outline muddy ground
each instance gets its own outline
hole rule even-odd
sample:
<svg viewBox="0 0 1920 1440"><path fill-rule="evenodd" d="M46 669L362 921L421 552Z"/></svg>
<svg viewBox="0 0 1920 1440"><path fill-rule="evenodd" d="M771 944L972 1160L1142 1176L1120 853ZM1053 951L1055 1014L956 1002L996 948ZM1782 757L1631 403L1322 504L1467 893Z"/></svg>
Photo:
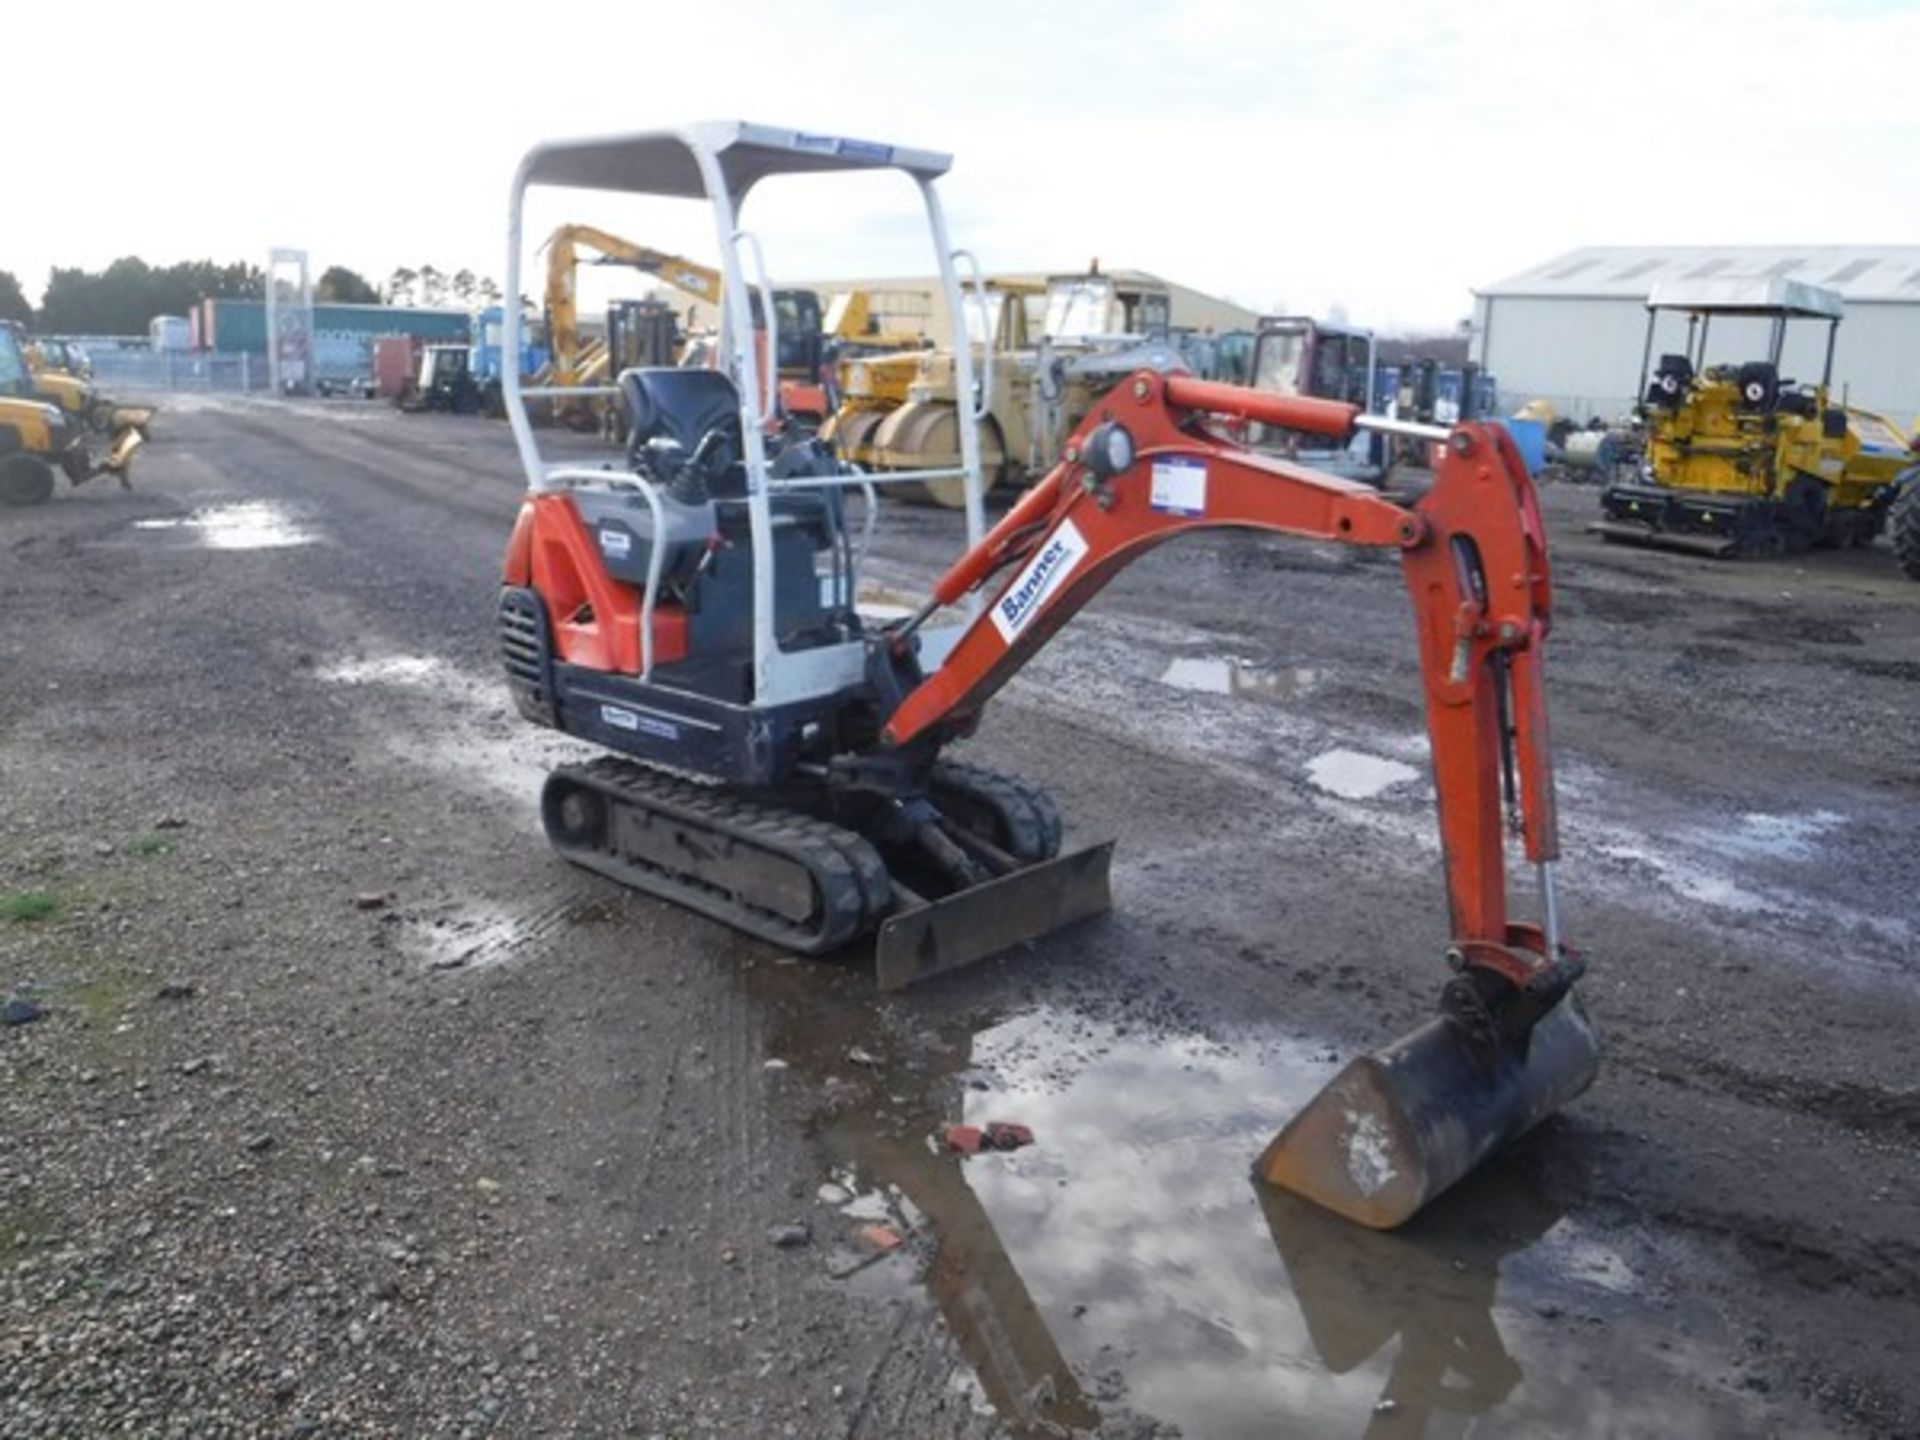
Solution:
<svg viewBox="0 0 1920 1440"><path fill-rule="evenodd" d="M1118 837L1113 914L1012 957L889 999L874 995L860 959L803 963L561 864L537 831L540 771L577 747L514 719L493 666L492 587L520 481L505 427L384 409L172 400L128 494L96 486L0 519L0 989L45 1013L0 1031L0 1435L141 1435L1336 1436L1899 1435L1920 1431L1920 992L1920 590L1879 550L1750 567L1608 549L1580 535L1593 492L1550 489L1560 607L1550 683L1563 789L1567 925L1594 962L1584 993L1610 1047L1594 1091L1402 1233L1366 1236L1253 1189L1247 1167L1279 1122L1347 1057L1416 1023L1437 993L1444 925L1406 605L1389 559L1226 538L1166 548L1134 568L1001 697L969 754L1048 784L1080 841ZM955 516L888 509L872 578L912 593L957 543ZM1023 1120L1035 1146L961 1162L926 1145L939 1123Z"/></svg>

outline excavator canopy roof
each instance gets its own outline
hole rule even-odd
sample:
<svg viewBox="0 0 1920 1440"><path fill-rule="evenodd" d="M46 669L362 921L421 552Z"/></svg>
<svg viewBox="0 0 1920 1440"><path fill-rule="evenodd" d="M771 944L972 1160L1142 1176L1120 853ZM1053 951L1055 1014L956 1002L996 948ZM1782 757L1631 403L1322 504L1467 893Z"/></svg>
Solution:
<svg viewBox="0 0 1920 1440"><path fill-rule="evenodd" d="M1776 277L1757 277L1668 282L1654 286L1646 302L1648 310L1678 310L1701 314L1805 317L1838 320L1843 312L1843 300L1837 292L1802 282Z"/></svg>
<svg viewBox="0 0 1920 1440"><path fill-rule="evenodd" d="M730 193L738 198L760 180L774 174L901 169L923 180L938 177L951 167L950 155L883 143L733 120L694 123L681 129L549 142L533 148L522 163L523 183L694 198L707 195L697 157L703 152L713 156Z"/></svg>

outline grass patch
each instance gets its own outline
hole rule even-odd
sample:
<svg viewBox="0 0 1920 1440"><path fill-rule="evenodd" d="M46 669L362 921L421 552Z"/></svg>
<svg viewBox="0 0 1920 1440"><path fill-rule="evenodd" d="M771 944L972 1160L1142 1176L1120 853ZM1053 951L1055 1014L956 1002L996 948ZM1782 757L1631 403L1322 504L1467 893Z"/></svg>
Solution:
<svg viewBox="0 0 1920 1440"><path fill-rule="evenodd" d="M29 923L44 920L54 915L60 908L61 902L55 894L43 889L33 889L0 898L0 919L16 923Z"/></svg>
<svg viewBox="0 0 1920 1440"><path fill-rule="evenodd" d="M172 842L165 836L155 831L141 835L136 842L136 852L143 857L153 857L169 853L173 847Z"/></svg>
<svg viewBox="0 0 1920 1440"><path fill-rule="evenodd" d="M140 975L123 963L108 963L83 979L50 987L54 996L84 1014L92 1024L103 1029L117 1021L148 993L149 988Z"/></svg>

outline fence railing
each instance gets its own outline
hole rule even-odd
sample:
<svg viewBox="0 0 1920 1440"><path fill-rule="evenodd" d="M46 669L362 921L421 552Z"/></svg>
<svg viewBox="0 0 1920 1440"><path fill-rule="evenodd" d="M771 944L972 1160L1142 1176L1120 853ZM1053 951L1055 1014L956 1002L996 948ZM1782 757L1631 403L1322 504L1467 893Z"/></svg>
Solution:
<svg viewBox="0 0 1920 1440"><path fill-rule="evenodd" d="M105 391L142 389L167 391L240 392L265 389L269 382L266 358L245 353L127 350L97 350L89 354L95 383Z"/></svg>

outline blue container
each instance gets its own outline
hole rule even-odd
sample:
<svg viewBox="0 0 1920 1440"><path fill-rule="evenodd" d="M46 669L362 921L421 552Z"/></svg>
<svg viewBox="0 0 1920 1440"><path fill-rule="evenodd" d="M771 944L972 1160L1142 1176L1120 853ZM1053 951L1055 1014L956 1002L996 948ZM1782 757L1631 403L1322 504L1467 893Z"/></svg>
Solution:
<svg viewBox="0 0 1920 1440"><path fill-rule="evenodd" d="M1496 421L1508 430L1531 475L1537 475L1544 466L1546 457L1546 426L1542 421L1532 419L1500 418Z"/></svg>

